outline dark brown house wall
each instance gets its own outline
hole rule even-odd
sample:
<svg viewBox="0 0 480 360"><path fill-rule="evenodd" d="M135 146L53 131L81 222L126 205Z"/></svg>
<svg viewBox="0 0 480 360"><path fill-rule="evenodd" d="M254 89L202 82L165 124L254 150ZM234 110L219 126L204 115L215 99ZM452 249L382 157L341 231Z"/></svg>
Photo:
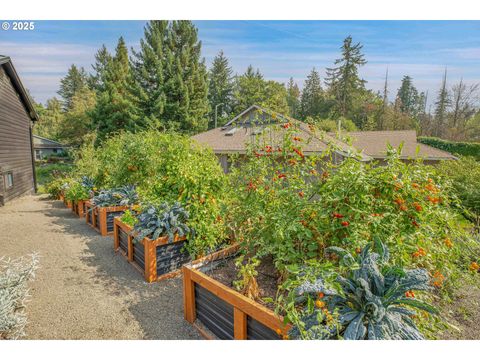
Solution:
<svg viewBox="0 0 480 360"><path fill-rule="evenodd" d="M32 159L31 137L30 133L31 129L31 120L28 114L4 69L0 65L0 206L3 198L4 203L22 195L34 192L34 179ZM7 189L6 178L10 171L13 176L13 186Z"/></svg>

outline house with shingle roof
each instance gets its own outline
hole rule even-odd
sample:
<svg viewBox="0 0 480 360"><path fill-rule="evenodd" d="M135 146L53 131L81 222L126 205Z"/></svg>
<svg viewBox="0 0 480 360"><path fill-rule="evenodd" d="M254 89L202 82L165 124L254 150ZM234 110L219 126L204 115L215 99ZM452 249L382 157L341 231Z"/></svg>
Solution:
<svg viewBox="0 0 480 360"><path fill-rule="evenodd" d="M302 150L305 155L320 155L331 148L334 162L338 163L347 157L354 157L360 161L367 162L377 160L381 162L385 159L387 150L387 143L397 148L403 143L401 158L407 161L421 157L430 162L434 162L442 160L452 160L457 158L448 153L417 142L415 131L372 131L343 133L339 135L315 131L308 124L281 114L253 105L235 117L223 126L192 136L199 143L210 147L217 156L224 171L228 173L229 163L229 154L246 155L249 144L261 139L274 147L283 140L286 129L279 125L289 123L293 126L294 134L302 140Z"/></svg>

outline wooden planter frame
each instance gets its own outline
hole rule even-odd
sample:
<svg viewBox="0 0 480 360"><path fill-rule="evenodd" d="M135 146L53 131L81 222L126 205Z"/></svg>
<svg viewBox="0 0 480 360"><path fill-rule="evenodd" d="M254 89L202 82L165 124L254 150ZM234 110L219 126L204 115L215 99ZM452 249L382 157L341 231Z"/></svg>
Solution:
<svg viewBox="0 0 480 360"><path fill-rule="evenodd" d="M180 237L176 235L173 241L169 243L168 236L159 237L155 241L145 237L139 244L143 245L145 270L135 262L134 255L134 249L133 236L131 234L133 228L123 222L118 218L114 218L114 251L119 252L126 257L131 264L141 273L143 274L146 282L150 283L174 277L180 275L182 271L181 267L175 270L159 276L157 273L157 248L163 246L186 241L186 236ZM128 248L127 253L120 248L120 229L127 234Z"/></svg>
<svg viewBox="0 0 480 360"><path fill-rule="evenodd" d="M200 268L214 261L223 259L238 252L239 245L233 245L225 249L209 255L201 259L196 260L183 266L183 284L184 314L185 320L194 325L201 334L203 336L208 339L214 339L210 331L206 329L205 324L199 324L197 320L196 292L194 288L199 287L233 307L233 338L236 340L244 340L249 339L248 326L249 319L252 319L275 333L278 339L282 339L281 334L286 334L291 325L285 325L283 318L264 306L232 289L216 280L203 273Z"/></svg>

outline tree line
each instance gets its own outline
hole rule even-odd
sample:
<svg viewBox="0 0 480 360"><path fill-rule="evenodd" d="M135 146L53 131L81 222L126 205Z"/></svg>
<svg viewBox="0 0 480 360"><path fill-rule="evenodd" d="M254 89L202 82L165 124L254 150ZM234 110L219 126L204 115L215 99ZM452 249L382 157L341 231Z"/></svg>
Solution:
<svg viewBox="0 0 480 360"><path fill-rule="evenodd" d="M404 76L393 102L389 101L388 69L386 73L383 92L374 92L366 87L367 82L359 76L359 69L367 63L360 43L355 43L350 35L342 43L340 56L326 72L326 77L322 80L318 71L314 67L307 77L301 91L292 77L286 84L265 79L259 70L250 65L242 75L235 74L224 53L220 50L208 70L201 54L201 42L198 37L198 31L191 21L151 21L146 24L139 51L128 50L123 37L119 39L114 54L110 53L104 45L97 51L91 73L73 64L60 82L59 99L55 97L42 104L36 105L41 119L34 130L37 134L73 145L93 141L98 144L111 135L121 130L132 131L150 128L192 134L222 125L249 106L255 104L318 126L327 131L335 131L339 126L347 130L389 130L416 129L421 135L441 137L454 140L480 140L479 85L461 82L448 87L446 70L441 87L435 97L434 106L427 109L428 93L420 92L409 75Z"/></svg>

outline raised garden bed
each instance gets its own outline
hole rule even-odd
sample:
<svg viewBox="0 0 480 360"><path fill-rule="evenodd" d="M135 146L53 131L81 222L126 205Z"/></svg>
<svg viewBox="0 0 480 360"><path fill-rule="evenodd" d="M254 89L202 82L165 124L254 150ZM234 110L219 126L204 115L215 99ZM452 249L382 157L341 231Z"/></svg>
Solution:
<svg viewBox="0 0 480 360"><path fill-rule="evenodd" d="M209 338L245 340L281 340L288 329L284 323L282 317L277 315L271 310L255 301L250 299L206 274L205 271L209 271L228 258L236 255L239 247L235 245L183 266L184 315L186 320L194 325L204 337Z"/></svg>
<svg viewBox="0 0 480 360"><path fill-rule="evenodd" d="M86 202L89 200L78 200L73 202L73 211L80 217L84 217L86 212Z"/></svg>
<svg viewBox="0 0 480 360"><path fill-rule="evenodd" d="M143 274L146 281L151 282L158 281L176 276L180 274L182 265L190 261L190 255L185 251L183 251L186 241L185 237L175 237L173 243L168 243L168 236L161 237L155 240L146 238L139 242L134 242L131 233L132 227L122 222L119 218L114 218L114 250L119 252L124 255L133 266Z"/></svg>
<svg viewBox="0 0 480 360"><path fill-rule="evenodd" d="M131 206L123 206L101 207L96 207L92 204L90 202L86 202L85 206L86 212L86 222L95 229L103 236L114 235L114 219L122 215L127 210L131 208Z"/></svg>

